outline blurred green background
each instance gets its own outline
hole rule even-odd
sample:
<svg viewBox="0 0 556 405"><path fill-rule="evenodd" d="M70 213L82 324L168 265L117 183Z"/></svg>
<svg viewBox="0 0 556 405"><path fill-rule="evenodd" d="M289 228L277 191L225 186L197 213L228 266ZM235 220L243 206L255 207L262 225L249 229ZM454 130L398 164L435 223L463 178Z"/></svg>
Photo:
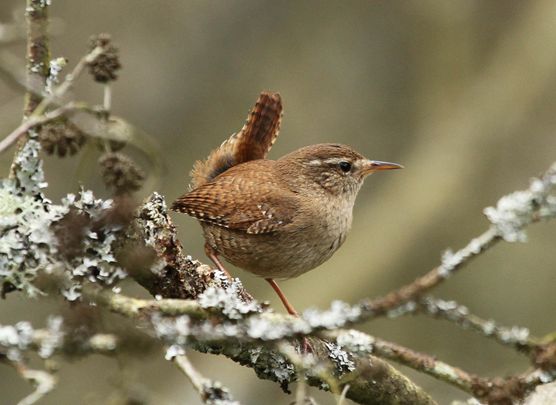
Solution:
<svg viewBox="0 0 556 405"><path fill-rule="evenodd" d="M54 0L52 6L52 56L68 56L71 67L85 52L89 35L109 31L120 48L124 67L113 87L113 111L156 139L165 169L156 187L170 202L187 188L190 167L240 127L261 89L281 92L285 110L281 134L270 155L273 159L306 144L332 141L349 144L370 158L403 163L407 169L369 177L357 200L352 231L341 251L321 267L299 278L282 283L282 288L297 308L326 307L334 298L354 302L364 297L379 295L410 281L437 265L444 249L461 247L488 227L481 210L509 191L527 187L529 177L543 172L556 158L556 1L348 1L342 2L302 1ZM540 335L556 330L556 223L531 226L528 244L502 244L478 259L434 293L439 297L456 300L480 315L503 323L530 327L533 334ZM158 404L196 404L200 402L185 378L157 351L145 357L113 359L95 356L61 365L58 388L43 403L108 403L127 390ZM528 363L510 350L444 322L418 317L370 322L359 327L364 331L430 353L445 361L481 375L500 376L524 370ZM253 372L218 356L191 354L199 371L226 384L244 404L289 404L295 398L282 394L276 384L258 380ZM55 200L83 184L106 196L91 157L81 154L71 158L46 157L48 196ZM0 303L0 325L27 319L42 327L46 314L60 312L60 303L42 300L30 301L15 293ZM22 91L0 79L0 134L7 134L21 122ZM172 214L187 252L205 262L199 224L184 215ZM14 403L31 389L11 368L0 366L2 401ZM407 372L442 404L466 395L430 378ZM258 299L270 301L277 311L283 311L271 289L261 280L236 268L235 273ZM0 23L23 19L24 0L1 0ZM84 77L75 90L76 98L101 104L102 88ZM23 73L24 41L14 41L0 48L20 57L19 73ZM332 396L310 389L321 404L334 404ZM7 174L12 152L0 156L0 167Z"/></svg>

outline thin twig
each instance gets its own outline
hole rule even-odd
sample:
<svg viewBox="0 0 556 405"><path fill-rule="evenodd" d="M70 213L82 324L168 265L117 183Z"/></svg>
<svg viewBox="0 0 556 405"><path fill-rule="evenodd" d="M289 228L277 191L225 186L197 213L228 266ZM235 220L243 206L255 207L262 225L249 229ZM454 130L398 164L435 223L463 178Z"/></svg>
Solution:
<svg viewBox="0 0 556 405"><path fill-rule="evenodd" d="M32 115L21 124L3 139L0 142L0 153L3 152L16 142L21 137L27 133L30 129L49 122L73 112L78 111L87 111L88 107L84 103L74 102L69 102L69 103L40 115Z"/></svg>
<svg viewBox="0 0 556 405"><path fill-rule="evenodd" d="M177 366L189 380L195 389L201 397L205 394L203 392L205 382L208 380L199 373L193 366L189 360L186 355L180 355L173 358L174 362Z"/></svg>
<svg viewBox="0 0 556 405"><path fill-rule="evenodd" d="M379 357L395 361L406 366L434 377L439 380L446 382L459 388L469 393L472 393L473 383L477 377L459 368L450 365L437 359L433 356L415 351L397 344L380 339L374 337L373 346L373 354Z"/></svg>
<svg viewBox="0 0 556 405"><path fill-rule="evenodd" d="M447 277L463 267L476 257L499 242L501 238L493 226L480 236L472 240L463 248L453 255L461 259L456 262L447 270L446 265L440 265L417 279L411 283L389 293L383 297L365 300L362 304L365 314L364 318L374 318L380 316L387 315L389 311L399 307L404 304L415 299L429 291L447 279Z"/></svg>
<svg viewBox="0 0 556 405"><path fill-rule="evenodd" d="M56 385L56 378L51 374L45 371L29 369L19 362L15 367L22 377L35 385L35 390L27 396L19 401L17 405L31 405L37 402L54 389Z"/></svg>
<svg viewBox="0 0 556 405"><path fill-rule="evenodd" d="M112 99L112 90L111 85L108 83L104 85L103 90L103 105L104 109L107 113L111 111Z"/></svg>
<svg viewBox="0 0 556 405"><path fill-rule="evenodd" d="M52 104L56 104L73 86L75 82L80 76L87 65L95 61L105 50L101 47L97 47L81 58L72 71L66 75L64 81L53 90L52 93L45 97L33 111L33 115L39 115L43 114L47 107L48 107Z"/></svg>
<svg viewBox="0 0 556 405"><path fill-rule="evenodd" d="M428 296L416 301L415 313L422 313L436 319L441 319L453 322L464 329L469 329L494 340L500 344L514 348L526 354L530 354L532 350L540 344L540 339L531 336L528 329L523 327L515 326L508 327L500 325L493 320L487 320L471 313L467 307L459 304L452 300L448 301Z"/></svg>
<svg viewBox="0 0 556 405"><path fill-rule="evenodd" d="M23 123L0 142L0 154L16 142L31 129L41 124L51 121L77 109L86 109L85 105L81 103L70 102L51 111L45 112L50 105L55 104L71 89L76 79L79 77L86 65L95 60L103 51L102 47L97 47L92 51L81 59L75 67L72 72L68 74L63 82L53 90L53 92L41 100Z"/></svg>
<svg viewBox="0 0 556 405"><path fill-rule="evenodd" d="M240 403L234 400L227 389L218 382L215 382L201 375L194 367L185 354L181 354L173 357L173 361L182 372L184 373L198 393L202 402L206 404L233 405L240 405Z"/></svg>
<svg viewBox="0 0 556 405"><path fill-rule="evenodd" d="M346 384L343 389L337 401L337 405L345 405L345 401L348 390L349 392L350 385L348 384Z"/></svg>

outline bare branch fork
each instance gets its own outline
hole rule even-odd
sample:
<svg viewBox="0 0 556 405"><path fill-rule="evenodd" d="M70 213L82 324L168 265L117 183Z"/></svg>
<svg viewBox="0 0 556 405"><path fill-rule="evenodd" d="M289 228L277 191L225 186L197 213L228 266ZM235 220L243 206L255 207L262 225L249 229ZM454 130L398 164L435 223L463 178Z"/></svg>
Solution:
<svg viewBox="0 0 556 405"><path fill-rule="evenodd" d="M30 394L18 402L18 405L30 405L36 403L44 396L53 390L56 384L56 380L54 376L46 371L29 369L22 364L18 364L16 368L22 377L35 385L35 390Z"/></svg>
<svg viewBox="0 0 556 405"><path fill-rule="evenodd" d="M177 366L187 377L199 395L203 403L211 404L216 403L224 405L240 405L239 402L233 400L227 389L220 384L202 376L194 367L184 353L172 357L173 361Z"/></svg>
<svg viewBox="0 0 556 405"><path fill-rule="evenodd" d="M81 74L85 66L95 60L103 51L102 47L98 47L82 58L71 73L67 75L63 83L56 87L54 91L42 100L29 116L24 120L22 124L0 141L0 153L4 152L31 129L77 111L83 111L90 112L92 111L86 103L73 102L69 102L51 111L46 111L47 108L53 104L57 104L61 99L72 87L75 81Z"/></svg>

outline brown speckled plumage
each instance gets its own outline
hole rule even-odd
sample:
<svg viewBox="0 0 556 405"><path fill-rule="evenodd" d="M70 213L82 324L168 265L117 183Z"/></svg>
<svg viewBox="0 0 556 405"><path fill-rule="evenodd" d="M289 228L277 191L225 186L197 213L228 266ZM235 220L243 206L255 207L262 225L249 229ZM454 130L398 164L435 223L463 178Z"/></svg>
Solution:
<svg viewBox="0 0 556 405"><path fill-rule="evenodd" d="M264 159L278 134L281 114L280 98L277 94L262 93L244 128L210 154L208 160L196 164L193 173L193 189L176 200L171 208L199 219L203 229L207 251L214 261L219 254L236 266L268 279L296 277L326 261L342 245L351 226L353 204L365 177L373 171L400 168L397 164L368 160L348 146L337 144L316 144L299 149L276 160ZM291 314L295 312L282 295L281 298Z"/></svg>

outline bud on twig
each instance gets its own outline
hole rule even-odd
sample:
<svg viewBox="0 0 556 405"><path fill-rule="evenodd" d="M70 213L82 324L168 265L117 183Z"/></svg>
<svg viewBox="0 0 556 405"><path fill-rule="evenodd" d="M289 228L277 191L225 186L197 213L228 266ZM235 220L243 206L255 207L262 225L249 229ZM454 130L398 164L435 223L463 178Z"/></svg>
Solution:
<svg viewBox="0 0 556 405"><path fill-rule="evenodd" d="M88 64L90 73L94 78L95 81L102 83L106 83L117 79L116 71L122 68L119 59L118 50L119 49L112 44L110 35L105 33L101 33L90 38L90 49L92 50L100 46L103 50L103 53L101 54Z"/></svg>
<svg viewBox="0 0 556 405"><path fill-rule="evenodd" d="M145 179L145 175L132 159L120 153L106 153L98 160L101 167L101 174L106 187L112 189L118 194L123 194L132 192L138 190L142 185Z"/></svg>
<svg viewBox="0 0 556 405"><path fill-rule="evenodd" d="M64 157L66 154L73 155L79 151L86 141L86 137L76 125L66 118L59 118L59 119L48 122L41 126L39 134L39 139L42 147L48 154L52 154L56 153L59 157Z"/></svg>

